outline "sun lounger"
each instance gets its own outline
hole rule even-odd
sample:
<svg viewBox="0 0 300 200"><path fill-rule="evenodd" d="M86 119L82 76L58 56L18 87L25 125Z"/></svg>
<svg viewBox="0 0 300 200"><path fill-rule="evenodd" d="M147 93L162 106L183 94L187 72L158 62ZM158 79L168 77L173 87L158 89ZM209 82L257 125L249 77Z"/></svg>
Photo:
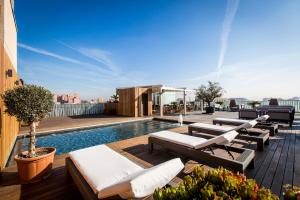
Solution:
<svg viewBox="0 0 300 200"><path fill-rule="evenodd" d="M233 126L235 127L227 126L222 126L209 124L201 123L194 123L189 125L188 127L188 131L190 135L197 135L197 132L204 133L212 134L215 135L219 135L232 130L235 130L240 133L238 134L237 139L245 140L247 141L256 142L257 144L257 150L262 151L263 151L264 147L264 144L269 144L269 130L263 130L255 128L251 128L253 127L257 124L257 120L251 120L246 123L239 126ZM197 131L194 134L193 131Z"/></svg>
<svg viewBox="0 0 300 200"><path fill-rule="evenodd" d="M149 151L153 153L154 145L158 145L164 148L169 150L174 153L186 158L196 161L203 164L211 165L215 167L222 166L230 169L236 171L243 172L248 167L254 167L254 158L255 152L252 150L243 148L239 148L227 145L239 134L235 131L228 132L216 137L217 136L201 137L203 138L176 133L169 131L159 131L161 132L151 133L148 139ZM216 148L225 150L232 157L227 159L225 155L217 155L214 151ZM232 152L240 154L234 158Z"/></svg>
<svg viewBox="0 0 300 200"><path fill-rule="evenodd" d="M82 195L84 199L100 199L110 197L135 198L142 198L151 195L156 188L160 188L164 186L168 183L185 167L179 158L171 160L148 169L146 169L136 164L120 154L111 149L105 145L99 145L97 146L91 147L75 151L69 153L69 157L66 160L66 167L70 176L71 176Z"/></svg>
<svg viewBox="0 0 300 200"><path fill-rule="evenodd" d="M213 119L213 124L215 125L217 124L222 125L226 125L239 126L250 121L250 120L237 119L227 118L217 118ZM254 127L254 128L265 129L270 131L270 135L273 136L276 134L274 133L278 133L278 124L272 123L268 123L266 122L267 118L265 120L258 121L258 122ZM259 120L259 118L257 119Z"/></svg>

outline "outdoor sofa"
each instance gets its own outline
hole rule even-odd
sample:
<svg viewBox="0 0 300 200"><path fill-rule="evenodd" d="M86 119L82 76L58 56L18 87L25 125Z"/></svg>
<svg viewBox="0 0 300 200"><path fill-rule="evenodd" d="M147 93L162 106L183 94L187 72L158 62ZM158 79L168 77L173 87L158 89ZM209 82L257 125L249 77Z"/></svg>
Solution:
<svg viewBox="0 0 300 200"><path fill-rule="evenodd" d="M254 161L255 151L249 149L234 147L229 145L232 141L238 134L236 131L230 131L223 134L219 136L213 136L209 135L201 137L196 137L173 132L169 131L162 131L158 132L149 134L148 140L149 150L151 154L154 149L154 145L160 146L181 157L190 159L198 162L202 164L206 164L215 167L221 166L236 171L243 172L248 167L254 168ZM214 150L217 149L222 149L226 151L229 155L227 158L224 154L217 154ZM232 153L237 153L239 156L234 157Z"/></svg>
<svg viewBox="0 0 300 200"><path fill-rule="evenodd" d="M255 109L240 109L239 112L239 119L253 119L257 118L259 114L257 110Z"/></svg>
<svg viewBox="0 0 300 200"><path fill-rule="evenodd" d="M257 124L257 120L251 120L239 126L222 126L210 124L202 123L194 123L189 125L188 127L188 131L190 135L192 135L196 136L202 133L205 133L215 135L220 135L225 133L226 132L234 130L238 132L239 133L236 138L239 139L247 141L256 142L257 144L257 150L262 151L264 150L264 144L268 145L269 143L269 130L263 130L256 128L252 128ZM197 131L194 134L193 131Z"/></svg>
<svg viewBox="0 0 300 200"><path fill-rule="evenodd" d="M267 114L271 117L267 120L271 122L288 123L291 128L294 120L295 112L295 107L293 106L262 106L258 108L258 112L261 114Z"/></svg>
<svg viewBox="0 0 300 200"><path fill-rule="evenodd" d="M241 109L239 112L239 118L242 119L254 119L262 115L269 115L269 117L267 121L270 122L274 123L275 122L284 123L288 123L290 126L291 127L293 123L295 114L295 107L293 106L261 106L254 109Z"/></svg>
<svg viewBox="0 0 300 200"><path fill-rule="evenodd" d="M100 145L74 151L69 153L69 157L66 158L66 166L68 173L73 179L75 184L78 188L84 199L88 200L95 199L99 199L111 197L122 198L142 198L151 195L155 189L163 187L167 184L185 167L179 158L173 159L153 167L146 169L136 164L120 154L105 145Z"/></svg>

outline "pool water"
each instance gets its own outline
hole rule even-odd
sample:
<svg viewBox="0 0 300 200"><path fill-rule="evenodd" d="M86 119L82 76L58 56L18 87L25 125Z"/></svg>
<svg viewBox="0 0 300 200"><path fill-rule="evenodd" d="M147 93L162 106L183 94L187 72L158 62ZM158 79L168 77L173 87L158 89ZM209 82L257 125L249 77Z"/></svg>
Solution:
<svg viewBox="0 0 300 200"><path fill-rule="evenodd" d="M36 138L36 147L46 147L50 146L56 148L56 154L61 154L80 149L96 145L114 142L126 139L144 135L151 133L176 127L178 126L178 124L169 122L154 120L149 120L145 121L141 121L131 122L108 126L96 128L73 131L63 133L40 136ZM29 138L23 139L18 139L13 152L16 153L23 149L27 149Z"/></svg>

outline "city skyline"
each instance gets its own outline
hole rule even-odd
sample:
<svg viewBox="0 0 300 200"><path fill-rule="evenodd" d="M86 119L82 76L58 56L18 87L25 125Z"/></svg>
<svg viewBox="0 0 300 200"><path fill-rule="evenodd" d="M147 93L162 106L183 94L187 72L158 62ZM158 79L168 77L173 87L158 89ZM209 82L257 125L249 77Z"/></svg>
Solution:
<svg viewBox="0 0 300 200"><path fill-rule="evenodd" d="M100 95L107 99L114 93L116 87L161 84L174 87L187 87L192 89L196 88L210 80L220 82L221 86L226 90L225 97L245 97L251 99L261 99L267 97L291 98L300 95L296 87L300 82L297 76L300 71L300 53L299 40L300 29L298 25L300 18L297 14L300 5L300 1L238 1L234 0L224 1L150 1L79 1L75 4L70 4L65 1L46 1L41 4L33 0L24 2L20 1L16 4L15 12L18 23L18 71L25 82L41 85L56 93L67 93L76 92L86 99L94 99ZM33 14L27 16L28 11Z"/></svg>

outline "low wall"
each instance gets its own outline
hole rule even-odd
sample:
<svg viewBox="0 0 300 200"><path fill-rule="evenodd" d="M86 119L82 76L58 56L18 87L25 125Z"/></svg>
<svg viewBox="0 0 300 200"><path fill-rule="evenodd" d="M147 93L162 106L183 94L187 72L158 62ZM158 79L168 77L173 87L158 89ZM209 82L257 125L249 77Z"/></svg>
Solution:
<svg viewBox="0 0 300 200"><path fill-rule="evenodd" d="M105 104L107 103L99 103L97 104L55 104L53 109L52 112L49 113L49 117L62 117L68 116L87 115L104 114Z"/></svg>

